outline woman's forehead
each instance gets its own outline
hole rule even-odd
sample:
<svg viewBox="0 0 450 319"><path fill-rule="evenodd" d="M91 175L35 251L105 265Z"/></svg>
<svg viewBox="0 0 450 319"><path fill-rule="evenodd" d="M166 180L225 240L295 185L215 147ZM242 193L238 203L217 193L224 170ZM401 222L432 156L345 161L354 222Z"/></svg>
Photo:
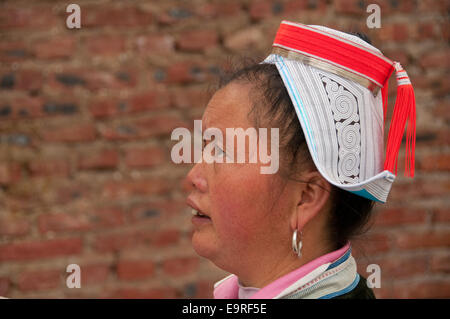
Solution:
<svg viewBox="0 0 450 319"><path fill-rule="evenodd" d="M231 83L216 92L209 102L204 112L202 121L205 128L212 127L217 127L225 125L231 124L231 126L248 126L248 121L247 116L250 110L251 102L249 99L249 84Z"/></svg>

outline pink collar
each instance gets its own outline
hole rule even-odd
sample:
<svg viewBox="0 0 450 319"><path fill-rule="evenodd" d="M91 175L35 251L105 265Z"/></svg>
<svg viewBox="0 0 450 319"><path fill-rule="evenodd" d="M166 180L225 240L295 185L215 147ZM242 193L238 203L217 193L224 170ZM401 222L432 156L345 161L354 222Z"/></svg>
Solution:
<svg viewBox="0 0 450 319"><path fill-rule="evenodd" d="M261 289L252 296L251 299L272 299L285 289L315 269L327 263L332 263L344 255L350 247L349 241L346 245L339 249L319 257L291 272L279 278ZM235 275L231 275L220 281L215 285L214 294L214 299L237 299L239 290L238 277Z"/></svg>

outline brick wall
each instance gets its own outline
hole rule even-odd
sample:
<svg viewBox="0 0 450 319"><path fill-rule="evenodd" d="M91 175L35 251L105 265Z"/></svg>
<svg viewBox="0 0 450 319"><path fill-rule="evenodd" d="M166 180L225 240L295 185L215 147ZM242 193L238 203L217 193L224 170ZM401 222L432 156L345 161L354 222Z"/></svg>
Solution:
<svg viewBox="0 0 450 319"><path fill-rule="evenodd" d="M31 1L7 0L0 5L0 295L14 298L21 297L96 297L210 297L212 283L225 274L205 259L197 257L190 244L191 227L180 183L190 166L173 164L170 159L170 133L174 127L192 127L194 120L200 117L208 99L208 88L229 59L241 55L266 57L281 18L309 24L321 24L345 30L366 32L387 56L401 62L407 70L415 87L417 106L416 176L414 180L398 177L386 205L377 207L373 228L364 238L354 244L360 273L367 276L366 264L378 263L382 271L382 289L374 289L377 297L450 297L450 252L449 174L450 64L448 1L421 0L359 1L355 0L215 1L96 1L78 0L82 13L81 30L70 30L65 27L67 2L54 0ZM80 264L82 271L82 289L70 289L65 286L66 266L72 263ZM366 29L366 8L371 2L381 5L382 29ZM391 111L396 89L391 89ZM403 162L400 156L399 172L403 172Z"/></svg>

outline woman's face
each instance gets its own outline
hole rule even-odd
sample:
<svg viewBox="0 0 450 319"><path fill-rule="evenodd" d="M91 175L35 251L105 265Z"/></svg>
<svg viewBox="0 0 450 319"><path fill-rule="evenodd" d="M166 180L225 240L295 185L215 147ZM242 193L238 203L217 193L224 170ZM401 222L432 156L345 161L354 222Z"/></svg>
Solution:
<svg viewBox="0 0 450 319"><path fill-rule="evenodd" d="M198 210L210 218L193 217L194 231L192 240L193 246L198 254L209 259L221 268L233 273L244 272L248 268L264 261L264 258L273 258L279 254L290 254L290 240L289 215L295 207L294 197L289 192L289 187L285 187L283 180L276 174L260 174L260 168L263 164L258 159L257 163L231 163L197 163L188 174L187 180L193 188L187 201L190 206ZM250 84L243 84L232 82L217 92L209 102L202 118L202 131L212 127L220 129L224 138L224 151L230 141L226 141L226 128L241 128L245 130L253 125L248 117L252 104L249 96ZM245 151L248 160L248 144Z"/></svg>

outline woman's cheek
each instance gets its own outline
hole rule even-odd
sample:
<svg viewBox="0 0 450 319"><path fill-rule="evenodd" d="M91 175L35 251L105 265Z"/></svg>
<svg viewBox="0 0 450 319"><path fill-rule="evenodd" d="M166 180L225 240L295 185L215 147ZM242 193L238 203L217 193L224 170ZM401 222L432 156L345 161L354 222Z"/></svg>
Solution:
<svg viewBox="0 0 450 319"><path fill-rule="evenodd" d="M250 174L251 172L242 170L236 172L226 178L221 179L217 179L220 183L214 184L214 187L210 189L212 207L214 212L214 221L216 232L225 236L233 236L241 238L251 236L253 231L261 226L264 209L267 209L268 204L263 202L269 197L264 193L268 191L263 186L265 181L261 179L261 174Z"/></svg>

